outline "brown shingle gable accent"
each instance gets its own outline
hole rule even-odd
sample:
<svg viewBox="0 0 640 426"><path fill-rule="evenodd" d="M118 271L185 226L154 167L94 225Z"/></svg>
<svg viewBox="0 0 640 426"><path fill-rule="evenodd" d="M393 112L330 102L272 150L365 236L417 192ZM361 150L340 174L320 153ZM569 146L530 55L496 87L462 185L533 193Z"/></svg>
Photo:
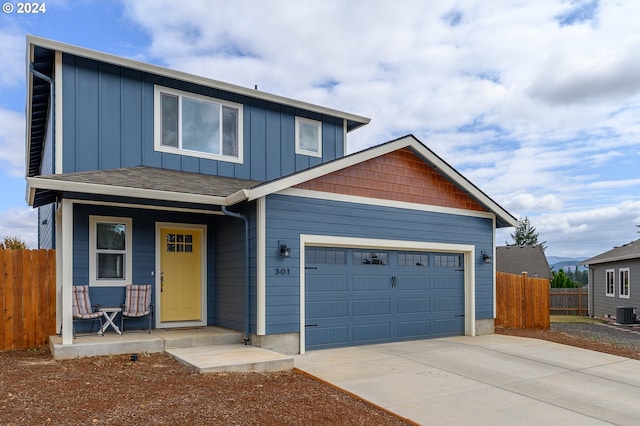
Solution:
<svg viewBox="0 0 640 426"><path fill-rule="evenodd" d="M486 211L481 204L460 189L452 182L426 163L411 150L406 147L383 155L297 185L294 188L349 195L431 205L469 210Z"/></svg>

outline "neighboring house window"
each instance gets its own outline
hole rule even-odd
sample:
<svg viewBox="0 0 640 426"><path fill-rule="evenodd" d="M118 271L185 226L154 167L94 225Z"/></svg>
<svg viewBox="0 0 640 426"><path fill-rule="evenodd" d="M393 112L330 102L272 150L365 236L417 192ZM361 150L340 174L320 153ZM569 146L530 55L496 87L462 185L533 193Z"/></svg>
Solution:
<svg viewBox="0 0 640 426"><path fill-rule="evenodd" d="M605 271L606 279L606 296L610 297L614 297L615 295L615 270L613 269L608 269Z"/></svg>
<svg viewBox="0 0 640 426"><path fill-rule="evenodd" d="M90 285L99 286L123 286L132 283L131 277L132 265L132 219L128 218L95 216L90 216L89 223L90 227L89 232L89 263Z"/></svg>
<svg viewBox="0 0 640 426"><path fill-rule="evenodd" d="M619 271L619 298L630 298L630 268L621 268Z"/></svg>
<svg viewBox="0 0 640 426"><path fill-rule="evenodd" d="M309 156L322 157L322 123L318 121L299 117L295 117L295 132L296 154L300 154Z"/></svg>
<svg viewBox="0 0 640 426"><path fill-rule="evenodd" d="M235 162L242 162L242 105L231 102L167 88L155 86L155 149L159 151L219 160Z"/></svg>

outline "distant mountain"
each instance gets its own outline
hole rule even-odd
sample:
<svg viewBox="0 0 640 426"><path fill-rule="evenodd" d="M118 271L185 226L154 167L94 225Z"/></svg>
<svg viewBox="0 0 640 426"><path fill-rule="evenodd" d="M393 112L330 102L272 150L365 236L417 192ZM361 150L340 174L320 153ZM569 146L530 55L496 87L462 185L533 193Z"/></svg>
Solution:
<svg viewBox="0 0 640 426"><path fill-rule="evenodd" d="M568 270L575 270L576 265L587 258L574 258L554 256L547 256L547 260L549 264L552 269L557 271L561 269ZM581 271L586 270L586 267L582 266L578 266L578 270Z"/></svg>

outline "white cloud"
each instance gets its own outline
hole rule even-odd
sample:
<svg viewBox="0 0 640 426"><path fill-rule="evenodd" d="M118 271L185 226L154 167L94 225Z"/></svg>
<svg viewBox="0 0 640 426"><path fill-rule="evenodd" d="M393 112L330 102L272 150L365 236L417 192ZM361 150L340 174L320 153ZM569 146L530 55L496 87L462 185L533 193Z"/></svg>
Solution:
<svg viewBox="0 0 640 426"><path fill-rule="evenodd" d="M7 87L16 87L24 83L25 67L24 61L25 55L25 37L20 34L16 34L16 29L12 26L0 28L0 52L2 52L2 72L0 72L0 88Z"/></svg>
<svg viewBox="0 0 640 426"><path fill-rule="evenodd" d="M26 242L28 247L34 249L38 247L37 236L37 210L30 208L14 208L0 212L2 219L0 222L0 241L6 237L16 237Z"/></svg>
<svg viewBox="0 0 640 426"><path fill-rule="evenodd" d="M25 153L24 142L25 134L24 113L20 113L0 108L0 166L3 173L11 176L18 177L24 176L25 164Z"/></svg>
<svg viewBox="0 0 640 426"><path fill-rule="evenodd" d="M562 200L559 199L557 195L549 194L541 196L536 196L530 193L518 193L506 197L503 206L508 209L532 211L557 211L562 209L563 205Z"/></svg>
<svg viewBox="0 0 640 426"><path fill-rule="evenodd" d="M636 20L640 13L640 2L505 2L466 0L437 1L405 0L402 5L384 0L309 0L302 2L268 0L251 2L140 0L124 2L124 19L148 33L149 46L128 46L125 53L181 70L248 87L314 103L370 117L372 123L348 135L350 153L411 132L514 215L528 215L545 232L551 254L570 252L594 252L625 241L609 241L627 235L633 214L627 207L640 184L636 165L640 162L640 62L637 52L640 46ZM14 176L23 176L24 111L0 105L0 166ZM18 20L0 30L0 45L5 59L0 89L19 87L24 75L24 34L15 35ZM82 47L94 48L91 36Z"/></svg>

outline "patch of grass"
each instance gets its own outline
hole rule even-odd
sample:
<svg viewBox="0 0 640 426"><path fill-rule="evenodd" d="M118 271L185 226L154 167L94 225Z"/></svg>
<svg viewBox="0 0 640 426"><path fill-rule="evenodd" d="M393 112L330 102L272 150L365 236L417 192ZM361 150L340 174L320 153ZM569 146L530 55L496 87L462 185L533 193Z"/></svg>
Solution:
<svg viewBox="0 0 640 426"><path fill-rule="evenodd" d="M567 315L550 315L550 323L603 323L604 321L599 319L591 318L587 316Z"/></svg>

